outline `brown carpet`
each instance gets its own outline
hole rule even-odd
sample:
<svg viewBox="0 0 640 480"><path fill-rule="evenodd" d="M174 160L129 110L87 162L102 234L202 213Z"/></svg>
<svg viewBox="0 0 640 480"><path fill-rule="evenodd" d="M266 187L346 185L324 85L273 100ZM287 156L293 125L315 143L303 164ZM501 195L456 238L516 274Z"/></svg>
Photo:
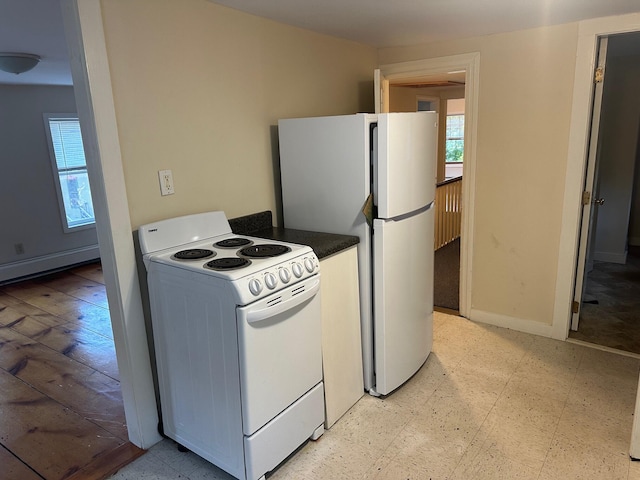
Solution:
<svg viewBox="0 0 640 480"><path fill-rule="evenodd" d="M587 342L635 353L640 354L640 247L630 247L626 265L603 262L595 262L593 270L587 274L586 289L580 316L578 332L571 331L569 337Z"/></svg>
<svg viewBox="0 0 640 480"><path fill-rule="evenodd" d="M434 257L434 306L457 311L459 310L459 293L460 271L460 240L459 238L437 250Z"/></svg>

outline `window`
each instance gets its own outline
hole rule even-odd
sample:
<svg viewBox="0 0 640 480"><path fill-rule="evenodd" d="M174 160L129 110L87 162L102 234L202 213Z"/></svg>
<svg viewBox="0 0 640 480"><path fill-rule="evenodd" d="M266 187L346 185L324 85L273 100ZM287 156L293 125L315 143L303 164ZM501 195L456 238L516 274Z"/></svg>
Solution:
<svg viewBox="0 0 640 480"><path fill-rule="evenodd" d="M454 115L447 115L446 126L446 153L445 158L447 163L459 163L463 162L464 146L464 114L458 114Z"/></svg>
<svg viewBox="0 0 640 480"><path fill-rule="evenodd" d="M76 115L45 114L44 118L53 170L64 229L67 232L81 228L86 228L95 224L95 219L80 128L79 120Z"/></svg>
<svg viewBox="0 0 640 480"><path fill-rule="evenodd" d="M437 107L434 101L428 100L418 99L417 102L417 111L436 111Z"/></svg>

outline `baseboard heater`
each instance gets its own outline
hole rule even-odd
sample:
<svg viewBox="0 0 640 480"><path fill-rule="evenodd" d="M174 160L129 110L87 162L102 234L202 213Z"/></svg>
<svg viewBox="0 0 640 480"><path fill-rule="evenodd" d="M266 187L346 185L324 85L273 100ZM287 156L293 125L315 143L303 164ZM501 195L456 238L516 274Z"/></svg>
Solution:
<svg viewBox="0 0 640 480"><path fill-rule="evenodd" d="M31 258L16 262L0 265L0 284L10 283L16 281L43 273L68 267L76 264L99 259L100 255L98 245L91 245L93 246L84 247Z"/></svg>

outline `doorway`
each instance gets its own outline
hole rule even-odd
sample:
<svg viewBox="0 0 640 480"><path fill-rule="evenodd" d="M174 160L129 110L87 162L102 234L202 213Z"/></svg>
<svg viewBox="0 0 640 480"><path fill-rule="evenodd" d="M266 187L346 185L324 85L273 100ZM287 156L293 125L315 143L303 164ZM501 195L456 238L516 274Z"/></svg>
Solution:
<svg viewBox="0 0 640 480"><path fill-rule="evenodd" d="M78 112L81 124L94 205L105 285L110 301L110 313L120 377L129 441L140 448L148 448L162 439L157 431L158 417L137 266L134 243L131 237L131 226L117 127L100 0L60 0L71 62L71 68Z"/></svg>
<svg viewBox="0 0 640 480"><path fill-rule="evenodd" d="M5 128L3 147L7 156L11 188L5 191L5 238L20 238L15 250L17 261L4 262L0 298L1 355L3 419L0 446L2 453L0 478L18 470L17 478L30 478L37 473L46 478L63 478L80 469L91 468L98 472L110 460L122 461L123 454L137 452L129 443L109 313L100 263L77 266L99 256L95 230L88 221L73 217L77 207L90 205L85 182L86 173L80 154L55 157L56 149L63 144L67 154L82 151L76 118L59 113L75 111L74 92L63 67L66 61L64 28L59 1L47 2L27 6L3 4L3 25L21 26L6 34L15 45L34 44L34 51L42 55L42 75L28 78L21 75L17 85L3 85L3 110L6 119L13 118L10 128ZM51 140L50 151L53 156L50 161L47 140ZM59 204L54 185L59 188Z"/></svg>
<svg viewBox="0 0 640 480"><path fill-rule="evenodd" d="M389 112L435 111L438 115L437 154L435 212L434 294L434 309L454 314L459 314L460 268L461 187L464 152L464 119L465 71L452 73L446 73L402 81L391 81L389 87Z"/></svg>
<svg viewBox="0 0 640 480"><path fill-rule="evenodd" d="M432 59L386 65L382 65L376 77L376 111L388 111L390 102L389 95L390 85L424 84L429 79L440 76L442 81L447 81L447 76L462 75L464 82L464 108L465 112L464 127L464 174L461 184L461 226L459 263L459 315L469 316L471 301L471 284L474 211L473 209L475 193L475 169L477 114L479 79L479 52ZM440 148L444 148L444 144L440 142ZM441 174L444 179L444 167Z"/></svg>
<svg viewBox="0 0 640 480"><path fill-rule="evenodd" d="M640 32L606 36L606 61L596 153L591 168L595 168L591 202L592 233L581 236L581 242L587 241L583 294L576 292L576 300L580 304L568 338L640 355L640 328L637 324L640 317L640 208L638 194L640 190L640 104L637 94L637 86L640 82ZM584 190L590 190L589 184Z"/></svg>

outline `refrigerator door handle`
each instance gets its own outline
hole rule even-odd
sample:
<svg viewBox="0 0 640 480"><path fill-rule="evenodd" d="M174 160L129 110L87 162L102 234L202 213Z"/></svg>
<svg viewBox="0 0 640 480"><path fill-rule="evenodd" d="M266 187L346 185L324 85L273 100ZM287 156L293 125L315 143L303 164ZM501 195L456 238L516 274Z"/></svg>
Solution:
<svg viewBox="0 0 640 480"><path fill-rule="evenodd" d="M387 219L383 218L377 219L375 220L388 221L395 221L395 222L404 220L412 217L417 216L428 210L432 209L434 206L434 201L431 201L430 203L420 208L410 212Z"/></svg>

